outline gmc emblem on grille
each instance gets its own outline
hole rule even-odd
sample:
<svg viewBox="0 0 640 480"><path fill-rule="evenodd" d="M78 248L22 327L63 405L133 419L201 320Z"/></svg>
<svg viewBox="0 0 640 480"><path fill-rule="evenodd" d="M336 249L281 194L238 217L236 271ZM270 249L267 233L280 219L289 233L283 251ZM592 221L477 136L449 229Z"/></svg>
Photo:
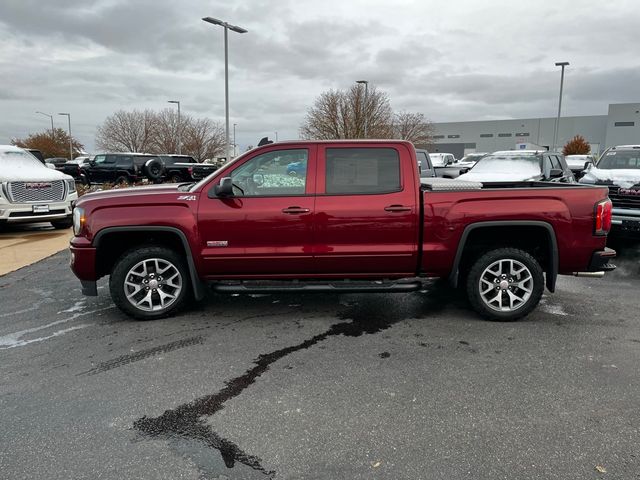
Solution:
<svg viewBox="0 0 640 480"><path fill-rule="evenodd" d="M52 188L52 184L51 183L39 182L34 182L30 183L25 183L25 189L39 190L44 189L48 189Z"/></svg>
<svg viewBox="0 0 640 480"><path fill-rule="evenodd" d="M620 188L618 192L619 194L623 195L640 196L640 190L636 190L627 188Z"/></svg>

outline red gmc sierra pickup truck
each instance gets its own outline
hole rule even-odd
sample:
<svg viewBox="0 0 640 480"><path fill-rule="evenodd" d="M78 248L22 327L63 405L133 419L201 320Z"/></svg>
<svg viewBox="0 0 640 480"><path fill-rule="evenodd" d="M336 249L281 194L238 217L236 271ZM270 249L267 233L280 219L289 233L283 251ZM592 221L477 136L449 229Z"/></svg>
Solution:
<svg viewBox="0 0 640 480"><path fill-rule="evenodd" d="M476 183L445 179L420 179L414 146L406 141L346 141L302 141L274 143L251 150L197 183L152 186L92 193L81 197L74 210L74 237L71 241L71 268L81 281L83 294L97 295L96 280L108 274L112 299L123 312L140 319L153 319L173 313L189 298L203 299L206 285L220 292L405 292L420 289L423 277L446 277L455 286L464 286L473 309L493 320L514 320L527 314L538 304L545 286L553 293L558 274L597 276L616 267L609 263L616 251L606 248L606 237L611 225L611 205L606 187L571 183L531 182Z"/></svg>

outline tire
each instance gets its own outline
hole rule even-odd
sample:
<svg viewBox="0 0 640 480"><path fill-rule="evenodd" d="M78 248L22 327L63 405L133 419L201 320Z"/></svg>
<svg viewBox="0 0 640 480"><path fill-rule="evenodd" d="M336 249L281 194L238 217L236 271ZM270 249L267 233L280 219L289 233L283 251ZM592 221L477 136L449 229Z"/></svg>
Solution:
<svg viewBox="0 0 640 480"><path fill-rule="evenodd" d="M73 218L70 216L66 218L61 220L51 221L52 226L56 229L67 229L72 227L73 225Z"/></svg>
<svg viewBox="0 0 640 480"><path fill-rule="evenodd" d="M542 296L544 288L544 277L542 268L536 259L525 251L513 248L501 248L490 251L482 256L474 263L469 272L466 283L467 295L472 306L479 314L488 319L498 321L514 321L527 315L536 307Z"/></svg>
<svg viewBox="0 0 640 480"><path fill-rule="evenodd" d="M128 177L124 176L121 176L117 177L114 183L115 185L120 186L129 186L132 184L131 183Z"/></svg>
<svg viewBox="0 0 640 480"><path fill-rule="evenodd" d="M171 183L180 183L183 181L180 175L174 174L169 179Z"/></svg>
<svg viewBox="0 0 640 480"><path fill-rule="evenodd" d="M148 245L134 248L123 254L117 261L110 275L109 284L111 296L117 307L127 315L140 320L153 320L169 316L181 308L190 294L190 278L189 273L180 255L173 250L160 246L152 246Z"/></svg>
<svg viewBox="0 0 640 480"><path fill-rule="evenodd" d="M153 158L146 162L143 168L143 172L148 179L155 181L157 181L161 179L164 173L164 166L162 162L157 158Z"/></svg>

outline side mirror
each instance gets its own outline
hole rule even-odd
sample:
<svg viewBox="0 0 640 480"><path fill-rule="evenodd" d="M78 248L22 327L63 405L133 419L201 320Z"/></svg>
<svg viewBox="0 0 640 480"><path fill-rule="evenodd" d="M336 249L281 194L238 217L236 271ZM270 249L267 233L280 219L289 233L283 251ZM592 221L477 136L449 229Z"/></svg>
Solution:
<svg viewBox="0 0 640 480"><path fill-rule="evenodd" d="M584 165L584 170L587 171L591 170L592 167L593 169L594 164L590 161L586 161Z"/></svg>
<svg viewBox="0 0 640 480"><path fill-rule="evenodd" d="M459 172L460 175L464 174L468 172L469 172L470 168L468 167L464 167L466 168L461 168Z"/></svg>
<svg viewBox="0 0 640 480"><path fill-rule="evenodd" d="M264 175L262 174L254 174L252 178L253 182L256 186L262 186L264 182Z"/></svg>
<svg viewBox="0 0 640 480"><path fill-rule="evenodd" d="M219 184L214 186L214 192L217 197L229 197L233 196L233 185L231 177L225 177L221 179Z"/></svg>
<svg viewBox="0 0 640 480"><path fill-rule="evenodd" d="M550 178L559 178L564 176L564 173L562 169L551 169L549 174Z"/></svg>

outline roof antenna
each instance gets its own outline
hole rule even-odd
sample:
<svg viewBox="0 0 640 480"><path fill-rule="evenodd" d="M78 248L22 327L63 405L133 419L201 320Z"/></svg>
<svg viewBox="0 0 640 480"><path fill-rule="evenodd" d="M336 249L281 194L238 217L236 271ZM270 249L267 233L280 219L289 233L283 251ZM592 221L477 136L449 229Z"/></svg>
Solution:
<svg viewBox="0 0 640 480"><path fill-rule="evenodd" d="M264 137L259 141L258 146L261 146L274 143L274 142L268 139L268 137Z"/></svg>

